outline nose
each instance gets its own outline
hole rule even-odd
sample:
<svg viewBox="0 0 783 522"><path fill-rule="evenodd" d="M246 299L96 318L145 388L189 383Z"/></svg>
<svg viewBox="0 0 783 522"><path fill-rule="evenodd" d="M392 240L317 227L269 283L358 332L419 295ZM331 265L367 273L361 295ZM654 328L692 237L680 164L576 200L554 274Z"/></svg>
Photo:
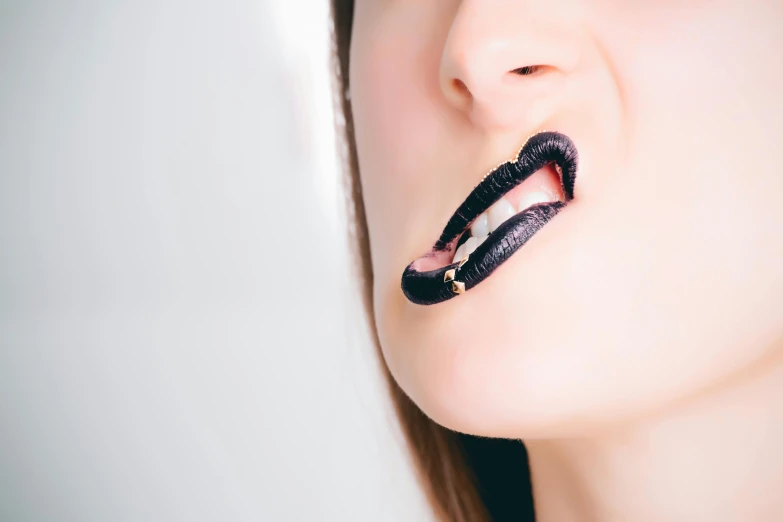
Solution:
<svg viewBox="0 0 783 522"><path fill-rule="evenodd" d="M575 15L562 0L463 0L459 5L448 34L440 64L439 78L441 89L448 103L466 114L475 125L485 128L535 128L547 113L546 102L562 88L579 62L579 46L576 41Z"/></svg>

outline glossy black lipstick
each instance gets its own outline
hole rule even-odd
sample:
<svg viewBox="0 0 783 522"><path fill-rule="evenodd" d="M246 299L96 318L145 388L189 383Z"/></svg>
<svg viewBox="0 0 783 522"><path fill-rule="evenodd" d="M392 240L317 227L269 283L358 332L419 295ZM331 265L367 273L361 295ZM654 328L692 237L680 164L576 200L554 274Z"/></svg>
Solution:
<svg viewBox="0 0 783 522"><path fill-rule="evenodd" d="M435 304L461 294L475 286L485 279L559 212L572 199L578 160L577 150L570 138L558 132L541 132L530 137L520 150L515 160L504 163L485 176L451 217L430 252L408 265L402 275L402 291L411 302L424 305ZM541 169L553 164L558 173L565 200L537 204L510 217L495 230L466 259L437 268L425 269L436 259L451 258L460 238L468 229L476 218L507 193Z"/></svg>

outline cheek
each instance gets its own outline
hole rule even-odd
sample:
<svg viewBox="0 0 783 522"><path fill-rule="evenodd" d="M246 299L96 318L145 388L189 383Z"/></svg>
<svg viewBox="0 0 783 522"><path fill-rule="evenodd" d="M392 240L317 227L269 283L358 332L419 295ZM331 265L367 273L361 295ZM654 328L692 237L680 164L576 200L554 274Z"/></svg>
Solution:
<svg viewBox="0 0 783 522"><path fill-rule="evenodd" d="M783 140L783 61L770 59L770 50L783 48L779 26L780 14L764 13L762 8L746 10L728 7L698 13L698 21L686 16L656 25L655 35L637 31L633 55L623 56L619 40L613 44L624 89L629 129L629 165L621 180L637 206L629 225L649 240L637 245L655 264L646 278L651 286L658 281L673 281L672 309L679 310L684 302L694 307L682 317L703 316L714 320L731 311L734 324L746 318L745 325L770 326L770 309L779 314L780 299L767 301L764 312L751 305L773 288L781 289L781 271L778 267L783 246L783 179L774 154ZM705 324L701 332L747 331L741 326ZM629 35L615 32L618 38L628 42ZM669 38L661 40L660 30L664 28Z"/></svg>
<svg viewBox="0 0 783 522"><path fill-rule="evenodd" d="M624 168L605 179L608 198L598 195L585 205L586 212L568 252L573 265L564 267L562 283L569 291L558 307L569 321L567 330L548 338L579 370L574 375L561 375L563 382L579 383L599 405L648 405L695 391L762 359L783 333L783 234L783 178L774 155L783 140L783 127L781 59L771 63L769 50L783 48L777 17L746 19L738 11L732 19L732 35L726 35L727 13L713 13L714 18L678 25L655 26L656 35L626 34L605 30L618 39L608 43L622 88L629 158ZM628 392L618 398L615 391L602 392L579 376L588 369L596 383L611 382L613 389ZM660 27L666 28L669 39L661 41ZM538 324L555 324L542 314ZM620 45L635 40L636 46Z"/></svg>
<svg viewBox="0 0 783 522"><path fill-rule="evenodd" d="M445 148L439 141L444 134L444 122L437 102L439 87L437 73L439 55L434 46L422 41L422 35L433 37L432 28L418 29L407 27L410 37L402 37L399 24L412 24L403 14L395 11L385 18L379 13L367 13L367 23L357 22L351 62L351 93L364 203L372 245L374 274L401 273L411 242L419 241L415 234L405 233L417 229L413 223L424 221L429 210L425 197L437 184L435 177L421 174L441 170L440 156L434 152Z"/></svg>

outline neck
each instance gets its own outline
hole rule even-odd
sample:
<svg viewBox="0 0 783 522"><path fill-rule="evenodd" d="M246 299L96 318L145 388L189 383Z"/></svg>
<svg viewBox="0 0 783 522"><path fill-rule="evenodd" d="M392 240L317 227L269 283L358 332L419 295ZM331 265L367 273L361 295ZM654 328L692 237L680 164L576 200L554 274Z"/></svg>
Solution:
<svg viewBox="0 0 783 522"><path fill-rule="evenodd" d="M623 520L650 522L685 520L692 522L747 520L766 522L783 520L783 496L779 493L783 480L783 361L776 360L750 371L730 384L650 418L613 429L593 438L524 441L528 449L537 522L603 522Z"/></svg>

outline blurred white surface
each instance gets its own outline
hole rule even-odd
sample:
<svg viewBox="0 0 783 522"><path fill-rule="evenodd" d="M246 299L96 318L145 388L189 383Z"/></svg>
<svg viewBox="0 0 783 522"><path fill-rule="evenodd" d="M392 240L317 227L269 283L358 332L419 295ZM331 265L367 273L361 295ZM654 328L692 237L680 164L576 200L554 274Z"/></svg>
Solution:
<svg viewBox="0 0 783 522"><path fill-rule="evenodd" d="M108 1L0 1L0 414L0 521L180 521L429 520L428 512L414 480L351 287L334 155L327 60L326 1Z"/></svg>

